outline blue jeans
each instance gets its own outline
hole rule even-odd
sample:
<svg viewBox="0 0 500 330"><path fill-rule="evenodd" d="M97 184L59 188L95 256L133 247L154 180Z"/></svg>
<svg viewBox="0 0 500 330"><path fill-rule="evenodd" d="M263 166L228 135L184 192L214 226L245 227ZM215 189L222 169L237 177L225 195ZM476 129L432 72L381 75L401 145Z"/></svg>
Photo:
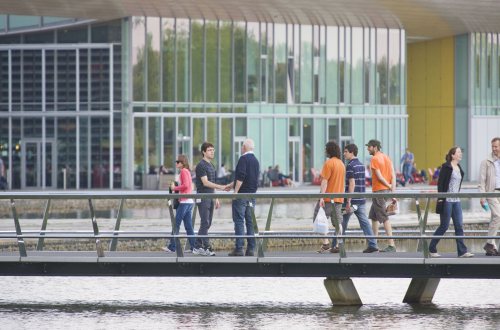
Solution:
<svg viewBox="0 0 500 330"><path fill-rule="evenodd" d="M463 225L463 220L461 204L460 202L450 202L446 201L443 207L442 213L440 215L440 226L435 230L434 236L443 236L449 228L450 220L450 216L453 221L454 226L455 230L455 236L464 236ZM458 256L464 255L467 251L467 248L464 243L463 239L456 239L456 241ZM437 245L441 239L435 238L430 241L429 250L432 254L437 252Z"/></svg>
<svg viewBox="0 0 500 330"><path fill-rule="evenodd" d="M184 222L184 226L187 235L194 235L192 224L192 215L193 203L180 203L176 211L176 225L175 229L171 234L178 235L181 223ZM169 246L168 244L168 249L175 252L176 248L175 239L171 238ZM195 246L195 238L191 236L188 240L190 244L191 251Z"/></svg>
<svg viewBox="0 0 500 330"><path fill-rule="evenodd" d="M403 166L403 174L405 179L405 183L413 183L412 172L412 164L408 163L404 163Z"/></svg>
<svg viewBox="0 0 500 330"><path fill-rule="evenodd" d="M232 201L232 211L235 233L236 236L245 235L245 226L246 228L246 235L254 235L254 231L251 210L255 205L255 199L237 199ZM247 238L247 250L252 252L255 248L255 238ZM243 250L244 242L244 238L236 238L235 249L238 250Z"/></svg>
<svg viewBox="0 0 500 330"><path fill-rule="evenodd" d="M214 208L214 204L215 206L214 200L210 199L203 199L197 204L200 217L200 226L198 231L198 235L208 235L208 231L210 228L212 223ZM207 237L205 238L197 237L195 248L201 248L206 249L211 248L209 238Z"/></svg>
<svg viewBox="0 0 500 330"><path fill-rule="evenodd" d="M343 215L342 228L342 235L345 235L346 229L351 216L355 214L358 219L359 224L365 236L374 236L371 224L366 214L366 204L359 204L357 210L352 213L348 213ZM373 248L377 248L377 241L374 237L367 240L368 242L368 246ZM335 237L333 240L332 246L337 246Z"/></svg>

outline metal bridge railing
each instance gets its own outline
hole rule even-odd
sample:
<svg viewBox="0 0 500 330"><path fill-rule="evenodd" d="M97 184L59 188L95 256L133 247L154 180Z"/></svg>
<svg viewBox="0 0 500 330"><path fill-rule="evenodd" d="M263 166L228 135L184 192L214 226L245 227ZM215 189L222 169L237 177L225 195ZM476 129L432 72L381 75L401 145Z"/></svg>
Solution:
<svg viewBox="0 0 500 330"><path fill-rule="evenodd" d="M286 192L246 194L217 193L211 194L187 194L182 197L198 199L243 199L270 200L268 213L264 230L259 231L255 213L252 212L253 223L255 235L249 236L237 236L229 232L215 232L205 236L195 235L172 234L175 229L175 218L171 200L180 196L156 191L152 192L148 191L135 192L129 191L71 192L8 192L0 193L0 200L9 200L15 231L0 231L0 239L16 239L20 257L25 257L29 254L26 248L25 239L37 239L36 251L43 251L45 239L90 239L94 241L98 257L105 257L105 249L102 240L110 240L108 251L116 251L118 239L167 239L174 238L177 247L176 252L178 257L183 257L183 250L180 240L192 237L207 237L217 239L256 238L258 257L264 257L269 239L294 239L298 238L311 239L337 238L339 242L340 258L347 257L344 240L374 238L379 239L418 240L417 252L422 252L424 258L429 258L428 241L434 237L427 229L427 222L431 200L436 198L457 197L462 199L477 198L500 198L500 192L488 193L447 193L425 192L401 192L381 194L368 193L336 194L302 193ZM271 231L273 209L277 200L309 199L313 202L324 197L329 198L341 197L358 198L387 198L414 199L416 207L418 231L406 231L394 230L393 233L402 233L406 235L377 236L352 235L353 231L348 235L341 235L338 219L333 219L335 231L325 236L306 231ZM164 201L169 212L172 231L120 231L124 205L127 199L143 199ZM92 227L92 231L56 231L47 229L51 204L55 200L87 200ZM22 231L16 206L16 200L46 200L40 231ZM94 200L120 200L113 231L100 231L95 212ZM466 238L471 239L483 239L498 238L498 236L472 235L459 236L447 235L438 237L444 239ZM484 230L470 230L465 234L473 234L484 233ZM196 215L196 206L193 211L193 228ZM422 208L420 204L420 198L426 200Z"/></svg>

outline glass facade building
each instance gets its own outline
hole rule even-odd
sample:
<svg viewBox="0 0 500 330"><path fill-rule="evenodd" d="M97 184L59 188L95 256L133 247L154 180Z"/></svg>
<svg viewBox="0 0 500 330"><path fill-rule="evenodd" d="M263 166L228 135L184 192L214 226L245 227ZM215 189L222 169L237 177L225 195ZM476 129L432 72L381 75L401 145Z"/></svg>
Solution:
<svg viewBox="0 0 500 330"><path fill-rule="evenodd" d="M37 20L40 31L15 31L15 19L3 17L4 35L0 39L0 153L9 170L9 183L13 189L32 188L143 188L145 175L152 173L161 165L171 169L178 154L186 154L193 164L201 157L199 147L204 140L211 141L216 147L216 163L231 169L235 166L244 138L254 138L262 170L277 164L297 182L311 182L311 168L320 169L325 159L324 146L328 140L335 140L341 145L354 142L359 146L359 158L366 163L368 158L364 145L371 138L381 139L384 151L397 163L407 144L406 79L406 39L404 30L363 27L332 26L201 20L182 18L132 17L101 23L55 21L49 30L43 26L44 19Z"/></svg>

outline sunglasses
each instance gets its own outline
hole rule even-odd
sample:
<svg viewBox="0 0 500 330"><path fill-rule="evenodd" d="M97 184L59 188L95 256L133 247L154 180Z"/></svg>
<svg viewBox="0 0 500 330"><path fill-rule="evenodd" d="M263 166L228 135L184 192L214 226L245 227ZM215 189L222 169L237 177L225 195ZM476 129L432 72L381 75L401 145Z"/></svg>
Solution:
<svg viewBox="0 0 500 330"><path fill-rule="evenodd" d="M174 161L177 163L182 163L182 161L178 160Z"/></svg>

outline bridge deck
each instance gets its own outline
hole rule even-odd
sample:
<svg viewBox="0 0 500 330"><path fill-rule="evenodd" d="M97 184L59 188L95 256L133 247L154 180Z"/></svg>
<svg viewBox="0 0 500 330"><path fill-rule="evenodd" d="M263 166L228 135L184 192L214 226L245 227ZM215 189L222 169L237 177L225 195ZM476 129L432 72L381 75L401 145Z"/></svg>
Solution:
<svg viewBox="0 0 500 330"><path fill-rule="evenodd" d="M441 258L423 258L422 253L410 252L364 254L360 252L350 252L347 257L341 258L336 254L319 254L312 251L290 252L267 252L265 257L229 257L224 251L213 257L186 254L182 257L162 252L105 252L105 257L98 257L96 251L28 251L28 257L21 257L15 252L0 252L0 275L50 275L73 276L105 276L109 275L120 276L266 276L349 277L458 278L500 278L500 257L487 257L483 254L470 258L457 258L455 253L444 253Z"/></svg>

